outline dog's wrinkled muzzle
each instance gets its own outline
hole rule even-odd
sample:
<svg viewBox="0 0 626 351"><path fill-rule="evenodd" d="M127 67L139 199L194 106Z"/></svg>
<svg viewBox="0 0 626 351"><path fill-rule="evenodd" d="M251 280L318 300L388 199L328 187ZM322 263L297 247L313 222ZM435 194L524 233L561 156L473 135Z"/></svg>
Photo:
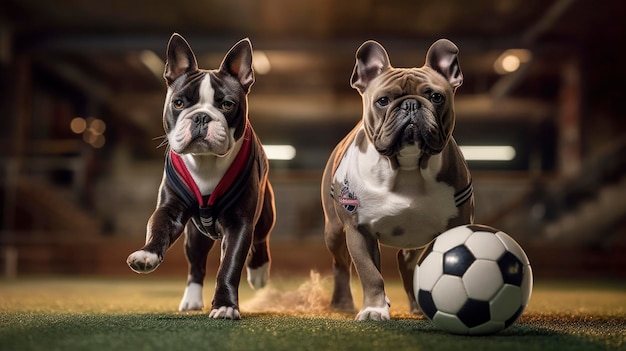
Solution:
<svg viewBox="0 0 626 351"><path fill-rule="evenodd" d="M418 114L421 107L421 103L416 99L406 99L400 104L399 109L400 109L399 116L405 120L404 125L404 130L402 136L400 140L401 144L418 144L420 136L420 123Z"/></svg>

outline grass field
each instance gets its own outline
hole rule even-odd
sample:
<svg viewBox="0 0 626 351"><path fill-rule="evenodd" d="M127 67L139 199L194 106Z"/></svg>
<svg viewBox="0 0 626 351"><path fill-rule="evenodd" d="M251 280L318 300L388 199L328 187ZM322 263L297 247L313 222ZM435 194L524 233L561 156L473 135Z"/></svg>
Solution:
<svg viewBox="0 0 626 351"><path fill-rule="evenodd" d="M310 278L273 279L271 286L256 294L243 283L240 291L242 321L210 320L205 313L175 313L184 285L184 280L146 278L138 275L135 279L87 278L23 278L15 280L0 280L0 350L318 350L617 350L626 350L626 282L565 282L555 283L536 281L530 304L518 322L508 329L496 335L481 337L457 336L438 331L428 320L410 315L400 283L387 282L387 291L392 301L392 320L387 322L356 322L351 319L355 316L330 313L326 308L331 290L330 279L313 274ZM207 282L205 292L205 305L211 302L213 282ZM361 302L360 289L355 280L354 290L356 302Z"/></svg>

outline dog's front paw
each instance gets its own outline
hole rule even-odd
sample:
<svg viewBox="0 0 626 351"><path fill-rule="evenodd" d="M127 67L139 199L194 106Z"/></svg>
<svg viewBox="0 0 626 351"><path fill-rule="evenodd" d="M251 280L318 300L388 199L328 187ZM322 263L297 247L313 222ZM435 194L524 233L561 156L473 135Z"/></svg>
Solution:
<svg viewBox="0 0 626 351"><path fill-rule="evenodd" d="M266 263L261 266L255 269L247 268L247 280L252 289L259 289L265 287L269 278L269 263Z"/></svg>
<svg viewBox="0 0 626 351"><path fill-rule="evenodd" d="M212 309L209 315L210 318L219 319L225 319L236 320L240 319L240 313L237 307L232 307L220 306L222 307L214 308Z"/></svg>
<svg viewBox="0 0 626 351"><path fill-rule="evenodd" d="M387 305L383 307L367 307L362 309L356 316L355 320L359 321L370 320L375 320L379 321L390 320L389 306Z"/></svg>
<svg viewBox="0 0 626 351"><path fill-rule="evenodd" d="M126 262L131 269L137 273L149 273L155 270L162 261L162 259L157 254L153 253L143 250L138 250L129 255Z"/></svg>
<svg viewBox="0 0 626 351"><path fill-rule="evenodd" d="M202 285L195 283L190 283L186 288L182 299L179 305L179 309L178 310L182 312L187 311L195 311L202 310L204 307L202 295Z"/></svg>

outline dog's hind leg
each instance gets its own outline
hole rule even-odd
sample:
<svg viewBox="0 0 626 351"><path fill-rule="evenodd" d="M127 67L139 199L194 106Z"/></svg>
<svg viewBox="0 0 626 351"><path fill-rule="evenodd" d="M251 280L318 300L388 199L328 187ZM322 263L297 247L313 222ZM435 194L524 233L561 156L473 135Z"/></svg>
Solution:
<svg viewBox="0 0 626 351"><path fill-rule="evenodd" d="M263 207L261 214L255 228L252 246L247 261L247 280L250 286L254 289L259 289L264 287L268 283L271 261L269 243L269 236L275 224L275 217L274 198L273 189L268 181L266 188Z"/></svg>
<svg viewBox="0 0 626 351"><path fill-rule="evenodd" d="M421 314L421 312L416 301L413 284L414 274L419 254L421 250L417 249L404 249L398 251L397 256L398 267L402 280L404 288L408 298L410 312L413 314Z"/></svg>
<svg viewBox="0 0 626 351"><path fill-rule="evenodd" d="M199 232L193 223L189 222L186 228L184 248L189 267L189 271L187 281L187 285L182 299L179 306L179 311L183 311L202 310L204 306L202 294L202 289L206 271L207 256L214 244L214 240L206 236Z"/></svg>
<svg viewBox="0 0 626 351"><path fill-rule="evenodd" d="M325 228L325 239L327 247L333 256L334 287L331 302L331 308L339 311L353 313L355 309L350 283L351 277L351 269L352 261L346 243L345 233L340 225L329 223L327 222Z"/></svg>

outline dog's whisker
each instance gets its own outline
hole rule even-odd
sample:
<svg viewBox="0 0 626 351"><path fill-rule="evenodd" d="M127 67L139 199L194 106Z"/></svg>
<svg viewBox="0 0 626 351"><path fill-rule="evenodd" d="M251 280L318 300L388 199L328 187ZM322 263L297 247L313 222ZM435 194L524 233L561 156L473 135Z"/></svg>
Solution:
<svg viewBox="0 0 626 351"><path fill-rule="evenodd" d="M156 147L157 149L168 145L169 142L166 136L167 135L161 135L163 136L158 136L153 138L152 140L157 140L161 139L161 141L157 147Z"/></svg>

